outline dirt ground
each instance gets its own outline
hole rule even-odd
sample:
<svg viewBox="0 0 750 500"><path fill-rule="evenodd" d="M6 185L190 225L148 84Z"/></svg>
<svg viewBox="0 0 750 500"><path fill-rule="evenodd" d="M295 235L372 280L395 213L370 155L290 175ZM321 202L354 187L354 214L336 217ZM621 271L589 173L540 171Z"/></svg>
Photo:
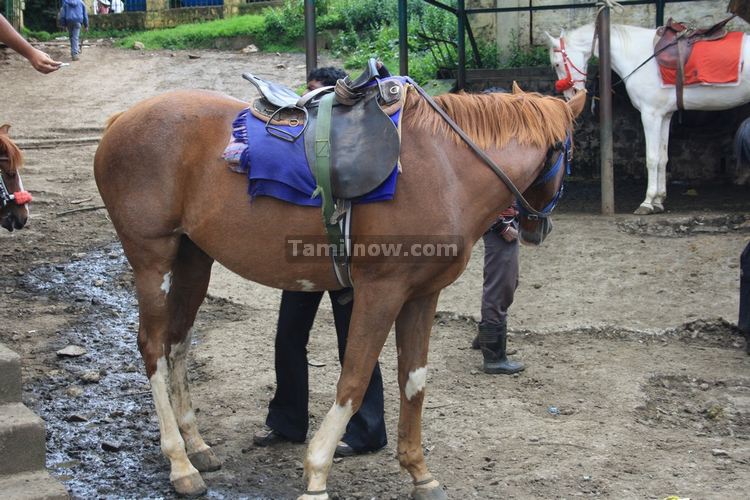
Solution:
<svg viewBox="0 0 750 500"><path fill-rule="evenodd" d="M510 317L511 341L528 370L514 377L483 375L479 355L469 348L479 310L482 268L480 242L466 272L442 294L432 338L423 437L429 466L451 498L664 498L670 495L693 498L744 498L750 488L750 359L734 326L737 320L740 252L750 237L750 191L747 187L671 185L666 214L644 218L630 215L644 193L644 185L618 180L616 217L599 217L596 182L572 182L555 218L555 230L543 247L521 249L521 282ZM42 77L16 55L0 55L0 123L12 123L11 133L26 152L25 186L34 196L31 221L24 231L0 234L0 340L23 355L25 402L46 419L48 427L48 466L76 498L171 497L166 460L161 455L151 397L135 345L137 318L130 274L94 184L91 163L106 117L148 96L179 88L213 89L244 99L254 94L240 75L246 70L295 87L304 80L305 55L226 52L123 52L100 43L85 47L81 61ZM243 281L216 264L209 295L199 315L192 358L193 399L203 434L224 462L222 470L205 475L210 498L293 498L303 490L301 444L261 450L252 446L252 433L262 425L274 385L273 338L280 292ZM336 461L328 487L336 498L406 498L410 489L408 474L400 470L395 455L398 402L394 340L389 338L382 356L389 444L381 453ZM333 399L338 370L330 306L324 301L310 341L310 358L326 366L311 368L311 428L315 431ZM87 355L61 359L54 352L70 344L86 347ZM65 45L51 43L46 49L67 61Z"/></svg>

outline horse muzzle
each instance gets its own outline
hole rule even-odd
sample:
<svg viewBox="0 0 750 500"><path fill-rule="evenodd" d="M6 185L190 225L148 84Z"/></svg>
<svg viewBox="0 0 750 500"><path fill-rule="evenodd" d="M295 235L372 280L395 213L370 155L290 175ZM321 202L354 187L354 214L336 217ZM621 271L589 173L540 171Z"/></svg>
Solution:
<svg viewBox="0 0 750 500"><path fill-rule="evenodd" d="M11 232L22 229L26 224L28 220L28 214L24 209L23 213L17 213L13 211L10 211L6 214L0 218L0 226Z"/></svg>
<svg viewBox="0 0 750 500"><path fill-rule="evenodd" d="M524 244L536 246L540 246L547 236L552 231L553 225L550 217L544 217L535 225L534 229L530 231L521 226L519 232L520 241Z"/></svg>

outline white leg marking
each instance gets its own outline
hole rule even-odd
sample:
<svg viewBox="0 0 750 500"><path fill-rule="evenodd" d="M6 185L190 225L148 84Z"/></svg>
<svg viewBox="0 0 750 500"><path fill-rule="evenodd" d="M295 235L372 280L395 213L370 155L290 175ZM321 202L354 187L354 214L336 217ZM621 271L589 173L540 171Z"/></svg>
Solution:
<svg viewBox="0 0 750 500"><path fill-rule="evenodd" d="M411 400L416 394L423 390L426 384L427 368L425 367L421 367L409 373L409 377L404 389L407 400Z"/></svg>
<svg viewBox="0 0 750 500"><path fill-rule="evenodd" d="M162 284L160 288L164 293L166 295L168 295L171 287L172 273L170 272L172 271L168 272L164 275Z"/></svg>
<svg viewBox="0 0 750 500"><path fill-rule="evenodd" d="M192 406L189 390L187 372L187 354L191 341L192 332L188 331L186 337L181 343L173 345L169 357L171 402L178 426L184 440L187 453L194 453L209 448L200 436L195 415Z"/></svg>
<svg viewBox="0 0 750 500"><path fill-rule="evenodd" d="M170 479L172 481L198 472L191 464L187 458L183 440L180 434L170 402L167 381L169 368L165 357L161 357L157 362L157 369L150 379L150 383L160 428L161 440L161 449L170 462L171 466Z"/></svg>
<svg viewBox="0 0 750 500"><path fill-rule="evenodd" d="M316 285L311 281L304 279L300 279L296 281L301 287L301 291L313 291L316 289Z"/></svg>
<svg viewBox="0 0 750 500"><path fill-rule="evenodd" d="M346 430L346 426L353 414L351 400L349 400L344 407L335 403L329 411L323 421L320 428L315 434L309 445L305 462L305 472L308 479L308 491L321 491L326 489L326 481L331 465L336 446Z"/></svg>

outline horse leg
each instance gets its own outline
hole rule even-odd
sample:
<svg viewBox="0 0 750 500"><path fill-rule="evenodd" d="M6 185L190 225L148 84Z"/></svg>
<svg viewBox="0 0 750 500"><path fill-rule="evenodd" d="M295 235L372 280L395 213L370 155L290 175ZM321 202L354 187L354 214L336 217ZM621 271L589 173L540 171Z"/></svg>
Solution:
<svg viewBox="0 0 750 500"><path fill-rule="evenodd" d="M147 375L151 386L155 409L158 417L162 451L170 463L170 481L178 494L191 496L203 494L207 488L197 469L190 463L170 399L169 391L170 369L170 357L172 353L169 304L175 300L169 296L180 293L179 288L172 293L171 286L174 261L178 253L181 237L177 235L151 239L132 240L121 235L122 244L134 273L139 305L139 323L138 346L144 361Z"/></svg>
<svg viewBox="0 0 750 500"><path fill-rule="evenodd" d="M664 212L664 202L667 196L666 175L666 168L668 161L668 149L670 125L672 113L668 113L662 118L660 130L660 144L659 153L658 172L657 191L653 205L655 214Z"/></svg>
<svg viewBox="0 0 750 500"><path fill-rule="evenodd" d="M427 370L427 363L429 340L439 293L422 297L406 302L396 320L396 335L398 354L398 378L400 389L400 409L398 433L398 456L401 466L409 472L414 482L413 498L417 500L445 500L447 496L437 480L428 472L423 453L421 431L421 421Z"/></svg>
<svg viewBox="0 0 750 500"><path fill-rule="evenodd" d="M190 396L187 372L187 355L191 340L191 331L197 311L204 299L207 291L213 259L206 254L186 237L182 237L177 256L172 267L171 286L169 292L170 336L172 347L168 361L171 398L171 405L191 463L200 473L218 470L221 466L221 462L200 436Z"/></svg>
<svg viewBox="0 0 750 500"><path fill-rule="evenodd" d="M654 213L654 200L658 191L659 165L660 156L661 140L662 116L655 112L651 112L647 110L641 110L641 117L644 130L646 147L647 183L647 190L645 199L634 213L638 215L645 215Z"/></svg>
<svg viewBox="0 0 750 500"><path fill-rule="evenodd" d="M305 476L308 480L307 490L298 500L327 500L326 484L336 446L341 438L352 415L359 409L376 363L395 318L403 303L402 295L392 289L392 282L382 285L371 283L366 286L355 287L353 311L341 373L337 386L336 400L310 442L305 459Z"/></svg>

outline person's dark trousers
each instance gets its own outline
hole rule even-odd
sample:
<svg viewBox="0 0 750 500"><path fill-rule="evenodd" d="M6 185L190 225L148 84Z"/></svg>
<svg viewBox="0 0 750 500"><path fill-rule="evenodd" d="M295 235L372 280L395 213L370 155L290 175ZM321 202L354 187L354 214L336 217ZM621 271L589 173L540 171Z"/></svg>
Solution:
<svg viewBox="0 0 750 500"><path fill-rule="evenodd" d="M488 231L483 237L485 249L483 274L484 274L481 310L481 323L495 325L503 327L506 325L508 309L513 302L515 291L518 285L519 269L519 243L517 239L510 242L506 241L503 236L494 231Z"/></svg>
<svg viewBox="0 0 750 500"><path fill-rule="evenodd" d="M739 314L738 327L745 333L746 341L746 350L750 355L750 243L748 243L741 255L740 264L741 271L740 274L740 295Z"/></svg>
<svg viewBox="0 0 750 500"><path fill-rule="evenodd" d="M276 392L270 404L266 424L272 429L291 440L301 442L305 440L308 428L308 369L306 348L311 330L322 296L324 292L307 292L283 291L275 344ZM376 365L360 409L350 420L343 440L356 452L373 451L384 447L387 443L384 415L383 387L379 364ZM349 299L352 290L329 291L338 339L339 359L343 361L353 302Z"/></svg>

